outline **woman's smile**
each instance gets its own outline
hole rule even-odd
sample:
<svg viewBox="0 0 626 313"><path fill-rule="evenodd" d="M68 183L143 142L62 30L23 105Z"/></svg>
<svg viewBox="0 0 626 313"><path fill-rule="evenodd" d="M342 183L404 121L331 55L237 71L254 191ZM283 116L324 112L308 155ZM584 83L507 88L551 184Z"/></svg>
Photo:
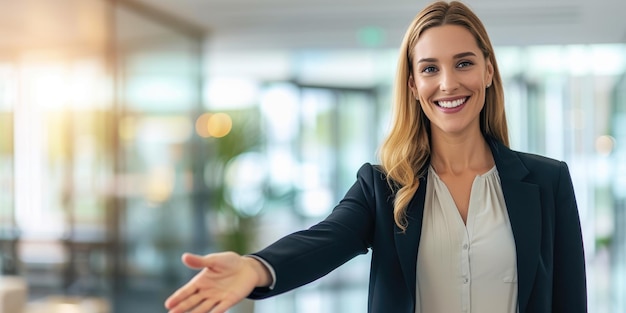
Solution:
<svg viewBox="0 0 626 313"><path fill-rule="evenodd" d="M447 113L454 113L460 111L465 105L466 104L469 97L459 97L461 98L457 98L443 99L435 101L435 103L442 112Z"/></svg>

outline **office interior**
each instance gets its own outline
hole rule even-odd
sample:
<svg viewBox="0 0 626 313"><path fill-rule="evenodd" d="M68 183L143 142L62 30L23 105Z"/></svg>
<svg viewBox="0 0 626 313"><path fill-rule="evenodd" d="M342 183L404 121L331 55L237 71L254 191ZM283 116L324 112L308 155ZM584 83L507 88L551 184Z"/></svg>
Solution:
<svg viewBox="0 0 626 313"><path fill-rule="evenodd" d="M52 304L61 312L164 312L163 300L196 273L179 262L182 252L207 253L225 250L249 253L293 231L305 228L324 218L352 184L357 170L364 162L377 163L376 151L390 125L390 94L399 44L404 28L426 1L389 1L381 11L374 1L343 1L314 4L284 1L238 1L90 0L0 0L0 266L4 283L16 277L27 284L26 312L50 312L43 308ZM604 6L607 18L588 21L607 30L589 34L574 28L557 34L539 24L549 18L554 29L569 28L576 18L584 19L591 5L581 1L530 2L518 9L532 18L515 18L515 12L499 17L489 9L496 1L466 1L487 19L504 83L507 115L512 148L564 160L570 167L581 218L587 260L589 313L626 312L626 34L626 27ZM368 254L354 259L322 279L272 299L241 302L232 312L249 313L346 313L367 311ZM253 33L259 20L241 18L256 10L279 22ZM535 30L516 36L506 22ZM355 13L367 9L377 18L370 21ZM212 17L230 28L208 28ZM300 20L292 15L306 10L312 20ZM403 20L386 27L388 19ZM624 6L616 1L603 0L611 5ZM312 32L317 26L327 33Z"/></svg>

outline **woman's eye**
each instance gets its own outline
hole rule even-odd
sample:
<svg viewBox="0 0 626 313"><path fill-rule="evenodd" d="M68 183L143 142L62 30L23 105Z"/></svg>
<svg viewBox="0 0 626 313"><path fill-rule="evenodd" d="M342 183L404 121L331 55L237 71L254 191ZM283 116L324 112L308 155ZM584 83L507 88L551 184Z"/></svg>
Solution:
<svg viewBox="0 0 626 313"><path fill-rule="evenodd" d="M473 65L473 63L469 61L463 61L459 63L458 63L457 67L460 68L468 67L469 66Z"/></svg>
<svg viewBox="0 0 626 313"><path fill-rule="evenodd" d="M426 66L428 67L424 67L422 70L423 73L431 73L436 72L437 69L433 66Z"/></svg>

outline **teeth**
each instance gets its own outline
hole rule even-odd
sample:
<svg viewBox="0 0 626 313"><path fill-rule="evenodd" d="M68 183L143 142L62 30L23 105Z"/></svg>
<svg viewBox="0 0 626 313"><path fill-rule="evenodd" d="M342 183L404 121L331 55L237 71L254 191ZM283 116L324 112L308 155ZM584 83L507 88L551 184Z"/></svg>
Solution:
<svg viewBox="0 0 626 313"><path fill-rule="evenodd" d="M463 98L459 99L451 101L438 101L438 105L445 108L454 108L459 106L465 102L466 98Z"/></svg>

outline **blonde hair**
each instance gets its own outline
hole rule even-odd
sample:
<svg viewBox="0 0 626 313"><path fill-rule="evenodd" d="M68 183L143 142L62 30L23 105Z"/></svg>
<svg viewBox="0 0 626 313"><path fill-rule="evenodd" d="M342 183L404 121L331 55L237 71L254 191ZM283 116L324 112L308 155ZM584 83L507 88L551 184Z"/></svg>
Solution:
<svg viewBox="0 0 626 313"><path fill-rule="evenodd" d="M466 28L474 37L485 58L491 62L494 70L491 88L486 89L485 104L480 114L480 127L484 136L493 138L508 146L508 133L504 108L504 97L502 83L492 46L487 33L480 19L465 5L457 1L450 2L440 1L428 6L418 13L407 30L401 45L393 94L394 102L392 127L379 152L382 167L395 194L394 201L394 219L397 226L404 232L408 226L406 212L408 205L418 188L430 158L430 123L409 88L408 82L412 72L413 50L421 34L429 28L446 25L458 25Z"/></svg>

